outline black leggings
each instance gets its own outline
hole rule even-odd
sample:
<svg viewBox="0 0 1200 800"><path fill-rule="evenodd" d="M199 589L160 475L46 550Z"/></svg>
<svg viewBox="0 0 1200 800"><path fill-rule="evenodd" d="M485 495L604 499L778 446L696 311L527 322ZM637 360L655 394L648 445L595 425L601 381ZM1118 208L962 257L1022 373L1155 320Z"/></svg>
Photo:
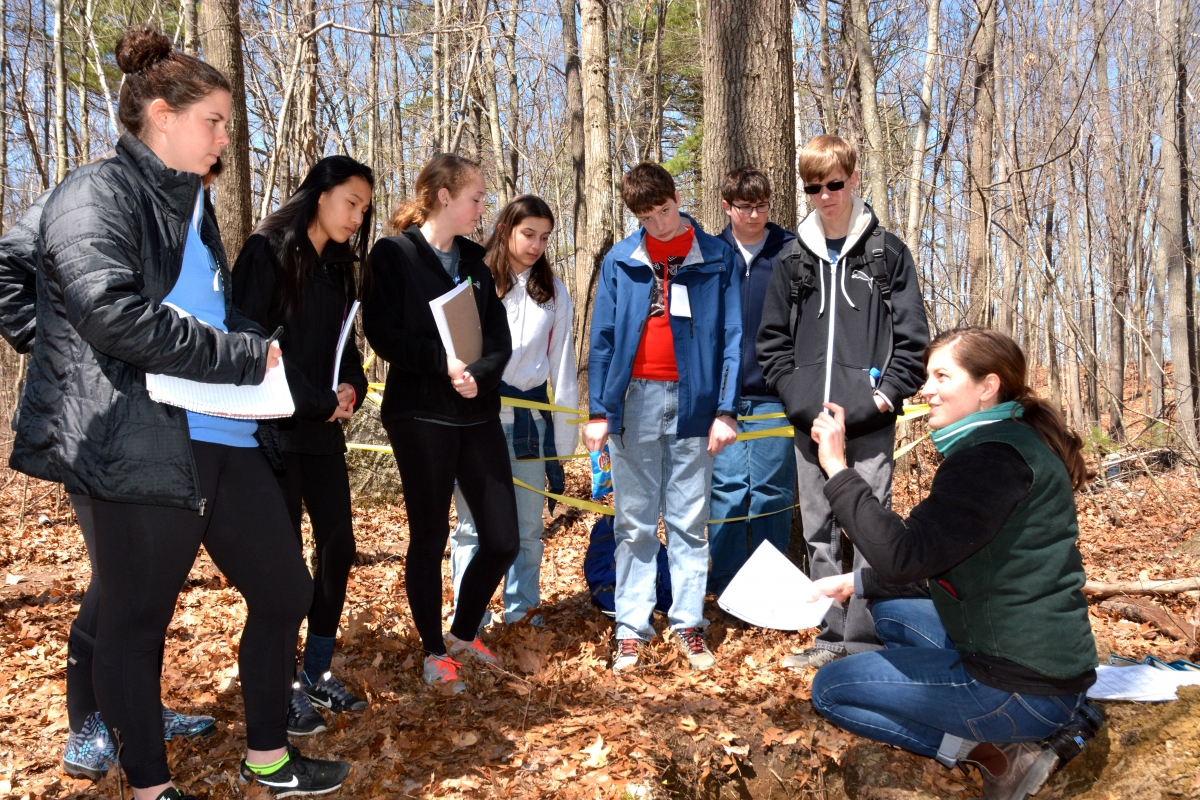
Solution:
<svg viewBox="0 0 1200 800"><path fill-rule="evenodd" d="M66 670L66 698L69 724L72 731L78 733L89 716L98 711L93 686L92 670L100 592L95 560L95 537L91 498L85 495L70 494L69 498L81 529L91 569L91 578L82 598L77 616L71 626L68 641L68 662Z"/></svg>
<svg viewBox="0 0 1200 800"><path fill-rule="evenodd" d="M449 532L449 508L456 479L476 524L480 544L461 581L451 633L460 639L473 640L490 599L519 552L519 533L509 451L499 419L468 426L453 426L403 418L385 424L394 451L403 487L411 537L406 558L406 589L413 618L426 651L439 656L445 653L441 621L442 593L442 564Z"/></svg>
<svg viewBox="0 0 1200 800"><path fill-rule="evenodd" d="M329 638L335 637L344 604L348 579L356 552L352 521L351 495L345 455L313 455L294 453L283 453L287 476L280 478L297 541L303 545L301 528L302 506L307 509L312 526L315 548L314 591L312 605L308 613L308 633Z"/></svg>
<svg viewBox="0 0 1200 800"><path fill-rule="evenodd" d="M120 762L134 788L144 788L170 781L162 733L159 657L179 592L203 543L211 558L246 600L248 613L240 644L238 664L245 710L248 748L267 751L287 745L286 723L299 626L312 601L312 581L295 543L284 498L261 450L192 441L201 497L208 499L205 514L181 508L93 500L97 563L101 594L93 679L101 714L120 749Z"/></svg>

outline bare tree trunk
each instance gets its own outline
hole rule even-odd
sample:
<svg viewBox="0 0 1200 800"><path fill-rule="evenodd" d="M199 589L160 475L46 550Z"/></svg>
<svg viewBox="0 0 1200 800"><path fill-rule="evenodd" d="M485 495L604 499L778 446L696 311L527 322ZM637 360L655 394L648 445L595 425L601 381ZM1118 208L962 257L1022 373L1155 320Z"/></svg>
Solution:
<svg viewBox="0 0 1200 800"><path fill-rule="evenodd" d="M560 0L560 12L564 46L564 71L566 80L567 102L570 124L573 204L572 209L572 294L580 305L574 319L574 331L578 365L584 361L580 356L586 319L584 308L589 289L591 268L583 256L585 250L583 237L587 227L587 214L585 200L585 140L583 96L576 15L576 0Z"/></svg>
<svg viewBox="0 0 1200 800"><path fill-rule="evenodd" d="M580 372L586 373L593 281L603 256L613 242L613 235L611 210L613 206L612 179L612 153L609 129L609 66L607 3L603 0L580 0L582 27L581 48L583 120L585 142L584 177L584 192L586 207L586 233L576 269L576 294L574 298L577 315L585 318L578 345L580 352Z"/></svg>
<svg viewBox="0 0 1200 800"><path fill-rule="evenodd" d="M883 228L890 228L888 193L887 149L882 120L879 115L876 93L877 77L870 37L868 0L850 0L859 90L864 129L866 134L869 175L869 191L872 207Z"/></svg>
<svg viewBox="0 0 1200 800"><path fill-rule="evenodd" d="M440 125L441 129L441 151L450 151L452 87L451 72L452 68L450 27L452 12L451 0L444 0L441 22L446 31L440 38L440 43L442 48L441 61L441 75L442 101Z"/></svg>
<svg viewBox="0 0 1200 800"><path fill-rule="evenodd" d="M0 234L4 234L4 214L8 176L7 164L8 160L8 132L9 128L8 105L8 69L7 8L7 0L0 0Z"/></svg>
<svg viewBox="0 0 1200 800"><path fill-rule="evenodd" d="M1163 170L1159 206L1159 246L1165 250L1167 281L1171 290L1168 295L1170 336L1172 355L1172 383L1176 405L1176 424L1183 439L1194 448L1197 444L1196 418L1189 353L1189 328L1187 314L1187 295L1191 289L1187 282L1181 197L1182 152L1188 144L1178 141L1179 129L1176 117L1176 105L1172 102L1163 108L1160 120L1161 161ZM1159 33L1157 47L1160 97L1174 97L1177 90L1180 37L1178 4L1173 0L1162 0L1159 4Z"/></svg>
<svg viewBox="0 0 1200 800"><path fill-rule="evenodd" d="M184 50L188 55L199 56L199 39L198 0L183 0L184 32Z"/></svg>
<svg viewBox="0 0 1200 800"><path fill-rule="evenodd" d="M656 27L653 45L653 79L651 101L652 106L651 111L652 116L650 137L652 142L652 147L648 149L647 157L653 157L656 162L663 162L663 107L662 86L663 80L662 57L662 42L664 34L668 5L667 0L658 0L656 8Z"/></svg>
<svg viewBox="0 0 1200 800"><path fill-rule="evenodd" d="M834 83L830 53L829 0L820 0L818 25L820 34L819 65L822 76L822 106L825 134L837 135L837 110L835 106Z"/></svg>
<svg viewBox="0 0 1200 800"><path fill-rule="evenodd" d="M55 184L59 183L65 178L68 171L68 151L66 126L67 102L65 51L63 36L65 5L65 0L54 0L53 42L54 86L55 112L54 111L55 159ZM6 75L0 78L6 80Z"/></svg>
<svg viewBox="0 0 1200 800"><path fill-rule="evenodd" d="M378 93L379 75L379 40L377 34L379 30L379 19L380 9L379 0L372 0L369 7L371 16L370 25L369 59L368 112L368 133L367 162L373 169L377 161L378 141L378 113L379 97Z"/></svg>
<svg viewBox="0 0 1200 800"><path fill-rule="evenodd" d="M1107 228L1106 247L1108 254L1108 279L1111 307L1109 315L1108 340L1107 406L1109 411L1108 436L1116 442L1125 441L1125 431L1122 417L1126 356L1126 329L1125 318L1129 309L1129 285L1126 255L1126 238L1127 224L1124 218L1125 193L1118 176L1116 146L1109 91L1109 67L1105 31L1109 22L1105 0L1095 0L1093 14L1096 39L1096 101L1103 188L1099 196L1104 199Z"/></svg>
<svg viewBox="0 0 1200 800"><path fill-rule="evenodd" d="M78 131L78 148L77 159L78 165L86 164L90 159L90 118L88 106L88 61L85 48L80 48L78 66L79 72L78 95L79 114Z"/></svg>
<svg viewBox="0 0 1200 800"><path fill-rule="evenodd" d="M508 203L511 199L507 177L507 164L505 159L499 112L499 99L497 91L497 77L494 52L491 42L490 30L485 30L482 39L484 62L483 76L484 84L481 88L487 105L488 121L495 168L496 189L499 202L503 205ZM486 17L486 1L484 7L484 16Z"/></svg>
<svg viewBox="0 0 1200 800"><path fill-rule="evenodd" d="M1151 351L1150 382L1151 405L1150 416L1159 419L1164 418L1166 412L1165 391L1165 348L1164 344L1165 328L1164 322L1166 303L1165 298L1167 282L1167 248L1160 245L1153 256L1153 264L1151 285L1153 322L1149 326L1150 347Z"/></svg>
<svg viewBox="0 0 1200 800"><path fill-rule="evenodd" d="M507 193L510 198L517 195L517 183L519 172L520 154L518 144L518 123L521 117L520 106L520 96L517 76L516 43L519 0L510 0L505 45L505 52L508 71L508 149L509 162L505 180L508 188Z"/></svg>
<svg viewBox="0 0 1200 800"><path fill-rule="evenodd" d="M301 82L298 94L298 112L292 119L297 121L295 128L296 153L298 157L301 172L306 176L319 158L317 143L317 77L319 66L319 44L315 35L309 35L317 25L317 0L301 0L300 17L298 33L307 37L298 46L302 47ZM286 119L282 121L286 131L291 128ZM289 109L281 109L281 114L286 114Z"/></svg>
<svg viewBox="0 0 1200 800"><path fill-rule="evenodd" d="M433 21L434 31L431 42L431 63L432 101L434 138L437 150L443 150L442 112L443 98L443 91L449 91L442 86L442 42L445 36L443 32L442 0L433 0L434 17Z"/></svg>
<svg viewBox="0 0 1200 800"><path fill-rule="evenodd" d="M927 24L927 38L917 126L914 136L906 204L907 218L905 241L914 253L919 250L922 197L921 193L924 160L928 141L928 133L932 112L933 83L936 76L939 44L940 0L929 0Z"/></svg>
<svg viewBox="0 0 1200 800"><path fill-rule="evenodd" d="M714 233L724 228L727 219L720 205L720 184L727 171L742 166L756 166L770 177L774 196L787 199L772 208L772 220L786 228L796 228L794 201L796 194L794 125L792 100L793 60L791 43L792 7L788 0L768 0L747 4L733 0L707 0L707 28L704 49L704 109L705 131L702 148L703 200L700 219L704 227Z"/></svg>
<svg viewBox="0 0 1200 800"><path fill-rule="evenodd" d="M243 59L241 45L242 40L238 0L202 0L203 28L203 44L205 59L228 78L232 89L232 113L227 129L231 142L223 154L224 169L215 193L216 216L227 255L231 261L237 256L252 227L251 177Z"/></svg>
<svg viewBox="0 0 1200 800"><path fill-rule="evenodd" d="M1045 307L1044 315L1047 376L1049 401L1056 408L1061 408L1062 393L1061 378L1058 361L1055 312L1054 307L1056 294L1053 275L1051 269L1045 269L1044 274L1043 300ZM1051 197L1047 210L1044 245L1047 266L1055 263L1053 256L1054 234L1054 218L1055 204Z"/></svg>
<svg viewBox="0 0 1200 800"><path fill-rule="evenodd" d="M990 322L990 203L993 161L993 148L995 113L995 58L998 22L998 0L982 0L986 3L975 45L976 65L973 89L974 126L972 136L968 174L968 195L969 221L967 250L970 300L968 308L968 319L971 324L986 325Z"/></svg>

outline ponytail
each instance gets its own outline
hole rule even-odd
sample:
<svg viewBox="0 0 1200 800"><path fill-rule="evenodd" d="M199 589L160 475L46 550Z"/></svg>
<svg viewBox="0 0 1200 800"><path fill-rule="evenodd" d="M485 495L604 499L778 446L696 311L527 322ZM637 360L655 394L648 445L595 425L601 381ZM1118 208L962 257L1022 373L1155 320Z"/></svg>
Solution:
<svg viewBox="0 0 1200 800"><path fill-rule="evenodd" d="M954 347L954 361L976 381L981 381L992 373L1001 380L997 400L1001 403L1015 400L1025 410L1020 421L1034 429L1042 440L1062 461L1067 470L1074 489L1080 490L1093 476L1082 455L1083 443L1078 433L1068 427L1060 410L1036 394L1027 383L1027 366L1025 356L1014 340L999 331L977 327L960 327L939 334L926 348L924 359L926 366L933 352L944 347Z"/></svg>
<svg viewBox="0 0 1200 800"><path fill-rule="evenodd" d="M446 188L452 197L456 197L480 170L478 164L466 158L443 152L431 158L418 175L412 197L403 200L393 213L389 224L392 234L400 234L409 227L423 225L437 208L439 190Z"/></svg>

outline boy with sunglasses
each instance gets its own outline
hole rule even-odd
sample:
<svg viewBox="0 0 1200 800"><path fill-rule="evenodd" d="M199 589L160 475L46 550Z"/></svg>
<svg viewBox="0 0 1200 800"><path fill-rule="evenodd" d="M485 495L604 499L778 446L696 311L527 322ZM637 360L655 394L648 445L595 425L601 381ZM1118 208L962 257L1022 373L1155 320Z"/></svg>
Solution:
<svg viewBox="0 0 1200 800"><path fill-rule="evenodd" d="M708 580L708 590L719 595L761 542L768 541L782 553L788 550L794 500L795 466L791 443L786 438L769 437L737 441L714 458L710 515L713 520L707 528L712 565ZM769 282L780 255L791 251L796 234L770 222L771 184L764 172L752 167L739 167L726 175L721 188L722 207L730 221L720 235L734 252L741 292L741 308L743 329L739 411L738 433L786 426L785 420L768 417L784 411L778 395L767 386L755 354L755 339Z"/></svg>
<svg viewBox="0 0 1200 800"><path fill-rule="evenodd" d="M890 507L895 421L904 400L915 393L923 381L922 355L930 336L912 253L895 234L883 230L870 206L853 194L858 185L857 154L851 143L834 135L814 137L801 151L799 163L804 190L814 209L800 224L794 248L780 257L767 291L755 348L768 386L779 394L795 432L798 494L811 579L843 573L841 535L823 490L826 480L809 433L825 402L834 402L846 408L847 462L867 481L878 501ZM831 608L811 650L785 657L782 666L794 668L820 667L842 656L880 648L865 595L874 594L872 572L857 550L852 552L857 590L844 606Z"/></svg>

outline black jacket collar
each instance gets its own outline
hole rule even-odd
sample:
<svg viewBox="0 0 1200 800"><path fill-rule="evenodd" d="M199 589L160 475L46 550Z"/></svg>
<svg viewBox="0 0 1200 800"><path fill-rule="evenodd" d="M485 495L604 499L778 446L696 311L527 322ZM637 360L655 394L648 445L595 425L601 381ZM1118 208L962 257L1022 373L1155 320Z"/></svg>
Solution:
<svg viewBox="0 0 1200 800"><path fill-rule="evenodd" d="M148 146L135 136L127 132L121 136L116 148L117 156L127 161L145 181L152 192L170 209L184 218L190 218L201 183L201 177L194 173L175 170L165 166L161 160Z"/></svg>

